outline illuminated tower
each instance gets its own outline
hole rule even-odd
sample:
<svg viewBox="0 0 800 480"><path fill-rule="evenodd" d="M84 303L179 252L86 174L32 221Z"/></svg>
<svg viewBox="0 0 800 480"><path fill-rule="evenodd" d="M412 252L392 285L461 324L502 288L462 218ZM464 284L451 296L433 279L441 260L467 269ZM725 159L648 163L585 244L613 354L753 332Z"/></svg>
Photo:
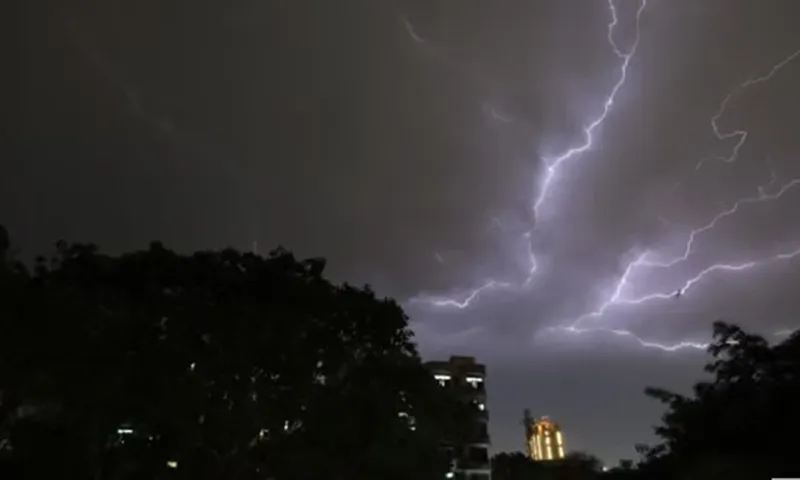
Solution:
<svg viewBox="0 0 800 480"><path fill-rule="evenodd" d="M553 422L546 417L543 417L537 421L532 419L526 410L524 419L526 430L526 453L533 460L540 461L559 460L565 458L565 449L562 432L559 425Z"/></svg>

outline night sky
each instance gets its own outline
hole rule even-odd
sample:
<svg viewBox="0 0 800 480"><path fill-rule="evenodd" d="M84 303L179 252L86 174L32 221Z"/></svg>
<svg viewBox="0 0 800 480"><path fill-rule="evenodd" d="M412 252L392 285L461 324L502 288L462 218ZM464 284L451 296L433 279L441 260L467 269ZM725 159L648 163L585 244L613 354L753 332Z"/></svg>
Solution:
<svg viewBox="0 0 800 480"><path fill-rule="evenodd" d="M662 349L682 341L707 342L713 320L724 318L779 340L780 332L800 325L797 276L800 272L800 138L797 133L800 31L796 26L800 5L796 0L649 0L645 6L637 0L427 0L405 1L353 0L209 1L187 0L26 0L3 19L11 75L6 73L0 142L0 219L25 257L50 250L54 240L92 241L112 253L143 247L155 238L180 251L229 246L265 251L281 243L300 256L325 256L333 279L368 284L406 306L425 358L474 353L487 366L494 451L523 448L522 408L561 422L568 449L585 449L609 461L634 457L633 444L653 440L651 430L664 408L641 393L648 384L685 391L701 377L706 355L694 345Z"/></svg>

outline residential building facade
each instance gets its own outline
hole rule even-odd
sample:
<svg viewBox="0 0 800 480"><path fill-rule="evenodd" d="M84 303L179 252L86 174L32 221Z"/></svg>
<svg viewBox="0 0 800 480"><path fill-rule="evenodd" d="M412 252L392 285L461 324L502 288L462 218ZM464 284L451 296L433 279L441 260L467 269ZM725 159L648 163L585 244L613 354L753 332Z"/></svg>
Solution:
<svg viewBox="0 0 800 480"><path fill-rule="evenodd" d="M451 445L452 451L453 465L450 478L469 480L491 480L491 467L489 455L490 439L488 428L489 416L486 401L486 369L485 365L477 363L474 357L458 356L452 356L448 361L432 361L425 364L442 387L452 389L464 402L473 406L476 410L475 423L470 430L472 434L465 445Z"/></svg>

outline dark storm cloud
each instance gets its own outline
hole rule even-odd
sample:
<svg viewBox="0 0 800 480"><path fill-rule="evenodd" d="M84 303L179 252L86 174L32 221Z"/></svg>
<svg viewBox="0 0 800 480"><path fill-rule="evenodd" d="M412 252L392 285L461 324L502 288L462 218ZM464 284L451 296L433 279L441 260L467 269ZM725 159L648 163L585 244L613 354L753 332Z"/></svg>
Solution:
<svg viewBox="0 0 800 480"><path fill-rule="evenodd" d="M373 283L380 291L406 301L415 295L461 293L494 277L520 284L528 270L525 233L530 231L540 269L528 288L485 292L470 309L432 309L420 303L406 302L426 356L473 353L489 364L493 436L496 450L520 448L519 414L526 405L563 423L569 448L586 448L609 459L633 455L632 444L647 440L660 408L639 394L646 383L684 389L701 374L702 353L642 349L633 339L600 333L573 335L545 330L597 309L609 298L628 263L647 248L666 259L681 253L690 232L776 177L773 188L800 176L795 116L800 59L768 81L735 94L718 123L722 132L744 129L750 133L736 163L709 162L695 172L701 159L729 155L737 139L716 140L710 121L733 86L763 74L800 47L796 1L650 1L641 21L641 42L608 118L595 132L594 148L561 167L537 223L531 212L543 170L542 159L581 143L582 128L598 115L619 74L620 62L607 42L608 3L600 1L352 1L114 2L20 2L16 23L19 82L4 113L12 128L2 139L3 168L0 177L0 219L27 253L40 252L54 239L92 240L112 251L137 247L155 237L180 249L258 245L263 250L281 243L303 256L325 255L336 278ZM704 340L712 320L723 316L764 332L796 325L797 300L793 294L798 259L733 273L717 272L680 299L611 308L589 325L629 329L652 341ZM800 247L799 187L778 200L747 205L696 240L697 254L672 269L642 269L629 280L627 297L671 292L715 262L742 263ZM633 43L636 3L619 0L615 40L624 52Z"/></svg>
<svg viewBox="0 0 800 480"><path fill-rule="evenodd" d="M131 247L156 236L183 249L225 244L241 246L286 244L301 255L326 255L336 276L370 281L406 297L420 288L446 288L453 280L448 273L436 274L435 253L456 251L456 256L493 249L493 238L481 234L497 210L522 209L523 197L508 187L507 170L519 171L524 189L535 168L512 155L495 156L495 146L481 137L487 126L479 86L456 69L422 53L407 36L399 9L376 2L305 2L234 2L229 5L149 2L85 2L76 7L32 2L23 8L23 73L26 122L4 148L14 152L11 172L16 184L38 184L37 190L12 194L4 204L21 204L26 214L8 220L20 241L37 240L37 247L56 237L91 238L111 248ZM24 227L33 218L69 216L71 225ZM107 174L89 175L86 170L111 169Z"/></svg>

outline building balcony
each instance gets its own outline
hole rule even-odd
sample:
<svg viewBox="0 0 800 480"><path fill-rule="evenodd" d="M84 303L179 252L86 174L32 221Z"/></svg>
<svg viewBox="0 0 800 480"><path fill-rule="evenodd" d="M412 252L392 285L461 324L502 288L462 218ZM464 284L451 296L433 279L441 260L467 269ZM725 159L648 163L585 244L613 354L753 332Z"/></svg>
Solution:
<svg viewBox="0 0 800 480"><path fill-rule="evenodd" d="M476 402L483 401L485 404L486 396L486 391L483 385L481 383L476 387L469 384L460 384L455 387L456 389L455 391L457 395L466 400Z"/></svg>
<svg viewBox="0 0 800 480"><path fill-rule="evenodd" d="M483 422L479 422L474 425L468 435L467 440L469 444L490 444L490 438L487 423Z"/></svg>
<svg viewBox="0 0 800 480"><path fill-rule="evenodd" d="M470 446L463 448L460 452L460 460L463 461L485 463L489 464L490 460L488 453L488 448L480 446Z"/></svg>
<svg viewBox="0 0 800 480"><path fill-rule="evenodd" d="M489 415L488 411L484 409L485 410L477 410L475 413L475 418L480 421L484 422L488 421L489 417Z"/></svg>
<svg viewBox="0 0 800 480"><path fill-rule="evenodd" d="M464 459L458 462L457 466L458 470L491 470L491 465L489 461L485 461Z"/></svg>
<svg viewBox="0 0 800 480"><path fill-rule="evenodd" d="M469 441L468 439L470 445L490 445L491 442L488 434L482 433L484 434L477 434L470 436Z"/></svg>

